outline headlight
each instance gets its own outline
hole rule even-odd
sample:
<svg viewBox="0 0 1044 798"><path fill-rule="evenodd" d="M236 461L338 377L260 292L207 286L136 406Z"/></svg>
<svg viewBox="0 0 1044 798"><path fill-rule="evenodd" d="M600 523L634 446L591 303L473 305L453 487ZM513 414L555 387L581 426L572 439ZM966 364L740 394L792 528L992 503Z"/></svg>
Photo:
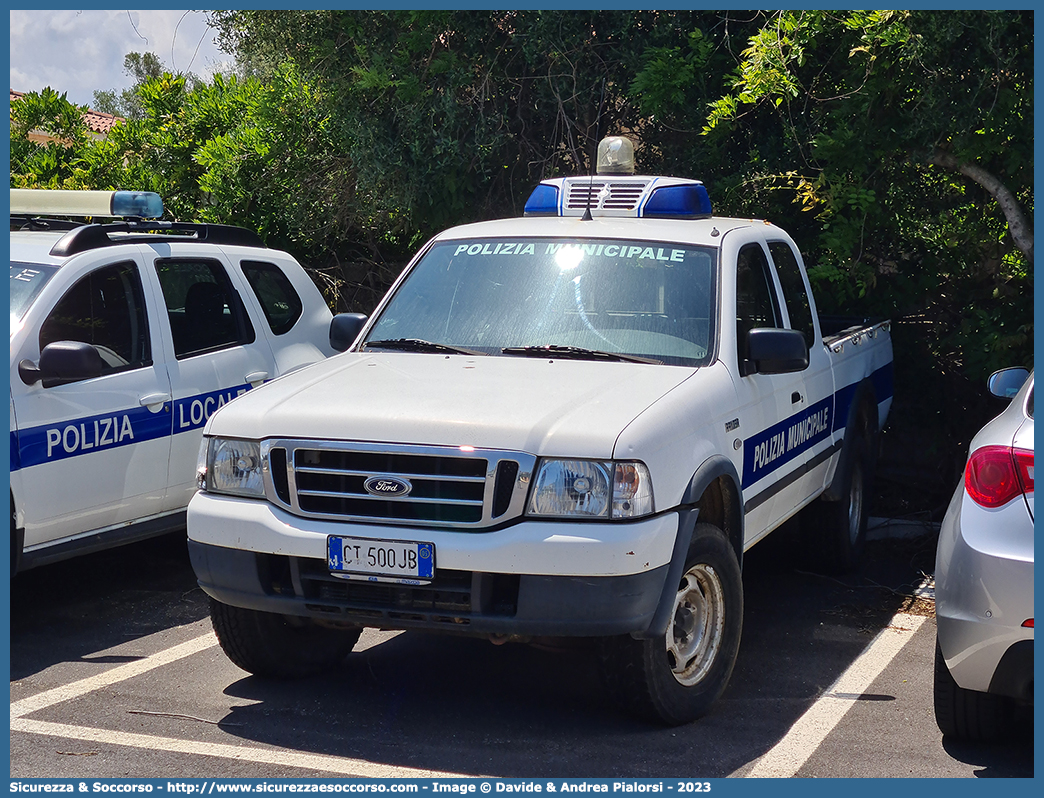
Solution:
<svg viewBox="0 0 1044 798"><path fill-rule="evenodd" d="M642 517L654 512L653 497L650 475L646 466L638 462L623 462L549 459L541 462L532 491L527 513L531 516L618 519Z"/></svg>
<svg viewBox="0 0 1044 798"><path fill-rule="evenodd" d="M209 492L227 494L239 496L263 498L265 494L262 475L262 460L259 443L254 441L218 438L203 439L205 448L201 447L201 464L197 471L197 477L203 489Z"/></svg>

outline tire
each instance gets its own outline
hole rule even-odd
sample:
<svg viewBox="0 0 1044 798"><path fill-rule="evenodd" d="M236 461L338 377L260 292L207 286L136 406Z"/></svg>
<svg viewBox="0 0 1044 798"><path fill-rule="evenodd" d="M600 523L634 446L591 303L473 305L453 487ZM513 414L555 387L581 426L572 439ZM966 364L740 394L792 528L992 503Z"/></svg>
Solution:
<svg viewBox="0 0 1044 798"><path fill-rule="evenodd" d="M998 740L1010 726L1013 705L1005 697L964 689L957 685L947 667L937 640L934 673L934 709L937 725L944 736L958 739L983 742Z"/></svg>
<svg viewBox="0 0 1044 798"><path fill-rule="evenodd" d="M696 525L666 633L661 638L638 640L628 635L604 638L600 641L599 656L603 681L613 698L629 711L643 718L673 726L688 723L706 714L725 689L731 675L738 653L742 628L743 604L742 578L736 553L722 531L711 524L702 523Z"/></svg>
<svg viewBox="0 0 1044 798"><path fill-rule="evenodd" d="M837 501L816 500L804 522L811 526L809 537L812 548L812 557L819 570L828 573L845 573L853 570L859 565L865 549L867 528L869 489L872 464L868 455L868 445L866 439L860 436L853 439L850 453L841 466L841 499Z"/></svg>
<svg viewBox="0 0 1044 798"><path fill-rule="evenodd" d="M262 612L230 606L211 599L210 608L212 624L222 649L232 662L240 668L257 676L282 679L290 679L316 674L330 669L345 659L359 639L361 628L339 629L319 626L307 619Z"/></svg>

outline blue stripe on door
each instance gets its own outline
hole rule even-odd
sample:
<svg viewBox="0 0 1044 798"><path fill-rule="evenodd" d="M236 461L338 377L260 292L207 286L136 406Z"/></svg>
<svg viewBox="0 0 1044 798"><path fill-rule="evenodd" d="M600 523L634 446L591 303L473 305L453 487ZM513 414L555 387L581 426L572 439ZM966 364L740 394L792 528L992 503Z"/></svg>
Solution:
<svg viewBox="0 0 1044 798"><path fill-rule="evenodd" d="M161 411L154 413L147 408L137 407L18 430L10 433L10 470L14 472L21 469L139 443L202 428L214 411L251 388L250 383L179 399L172 406L168 402Z"/></svg>

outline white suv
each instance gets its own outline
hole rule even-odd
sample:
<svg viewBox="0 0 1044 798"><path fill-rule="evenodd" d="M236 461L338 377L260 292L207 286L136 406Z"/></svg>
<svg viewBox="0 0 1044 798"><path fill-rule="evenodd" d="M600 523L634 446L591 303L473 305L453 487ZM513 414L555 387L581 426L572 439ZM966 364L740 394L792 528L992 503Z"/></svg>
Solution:
<svg viewBox="0 0 1044 798"><path fill-rule="evenodd" d="M261 383L333 354L331 311L304 270L289 254L267 248L253 231L227 226L141 221L141 217L163 214L159 195L140 192L11 191L10 442L12 571L184 527L185 508L195 489L195 464L203 426L214 410ZM63 220L47 214L139 217L106 225Z"/></svg>

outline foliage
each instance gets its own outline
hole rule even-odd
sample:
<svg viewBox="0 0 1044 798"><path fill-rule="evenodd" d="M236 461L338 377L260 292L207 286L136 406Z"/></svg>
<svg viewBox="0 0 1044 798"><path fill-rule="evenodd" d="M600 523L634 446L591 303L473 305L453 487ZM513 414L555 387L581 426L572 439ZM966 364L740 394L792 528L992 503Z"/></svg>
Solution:
<svg viewBox="0 0 1044 798"><path fill-rule="evenodd" d="M946 367L980 378L995 367L1032 360L1032 314L1026 298L1032 295L1032 250L1018 251L1008 210L994 201L984 184L938 168L944 157L956 167L972 165L1001 181L1025 206L1032 202L1032 17L1013 12L791 11L771 15L743 53L729 92L712 104L704 130L711 137L730 137L744 128L769 129L789 143L790 156L771 164L780 186L816 220L811 273L837 310L868 307L893 317L928 314L933 323L931 353ZM979 337L990 344L987 356L980 347L967 347L969 320L953 316L989 296L994 312L977 315Z"/></svg>
<svg viewBox="0 0 1044 798"><path fill-rule="evenodd" d="M10 150L11 186L18 188L60 188L73 187L69 182L76 165L88 145L89 133L83 118L83 110L67 100L66 93L59 94L47 86L40 92L28 92L11 105ZM42 134L49 139L43 145L30 140L30 133Z"/></svg>
<svg viewBox="0 0 1044 798"><path fill-rule="evenodd" d="M134 120L143 118L145 111L137 90L149 81L159 79L168 71L163 62L154 52L130 52L125 55L123 72L133 79L132 86L119 92L115 89L94 91L93 96L92 110ZM192 73L183 73L188 85L193 88L201 85L201 80Z"/></svg>

